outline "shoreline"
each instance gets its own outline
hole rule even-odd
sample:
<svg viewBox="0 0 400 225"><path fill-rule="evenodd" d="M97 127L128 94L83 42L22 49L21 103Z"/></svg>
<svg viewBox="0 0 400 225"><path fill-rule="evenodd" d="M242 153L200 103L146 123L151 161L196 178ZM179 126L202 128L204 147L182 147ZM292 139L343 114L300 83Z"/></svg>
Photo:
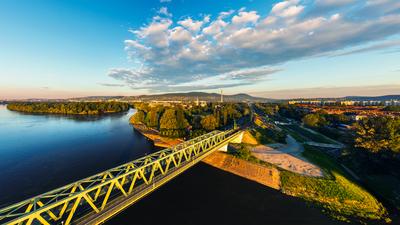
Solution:
<svg viewBox="0 0 400 225"><path fill-rule="evenodd" d="M185 142L181 139L169 138L161 136L159 133L159 131L140 124L132 124L131 122L131 124L135 130L153 142L154 146L162 148L169 148L180 143Z"/></svg>
<svg viewBox="0 0 400 225"><path fill-rule="evenodd" d="M9 110L13 112L16 112L24 114L39 115L62 115L81 116L97 116L108 115L112 115L120 113L124 113L129 111L129 108L128 110L120 111L105 112L99 113L69 113L45 112L33 112L20 110L16 110L8 108L6 109Z"/></svg>

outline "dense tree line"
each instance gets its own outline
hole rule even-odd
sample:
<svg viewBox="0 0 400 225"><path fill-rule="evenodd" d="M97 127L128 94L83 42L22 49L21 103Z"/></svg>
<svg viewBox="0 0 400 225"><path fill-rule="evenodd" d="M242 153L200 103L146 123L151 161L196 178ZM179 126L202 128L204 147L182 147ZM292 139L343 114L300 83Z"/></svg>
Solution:
<svg viewBox="0 0 400 225"><path fill-rule="evenodd" d="M396 112L400 112L400 106L387 106L382 110L387 111Z"/></svg>
<svg viewBox="0 0 400 225"><path fill-rule="evenodd" d="M86 115L94 115L112 113L127 111L129 109L129 105L127 103L115 102L16 102L14 103L9 103L6 107L10 110L31 113L40 113L63 114Z"/></svg>
<svg viewBox="0 0 400 225"><path fill-rule="evenodd" d="M250 110L246 104L238 103L237 104L229 103L221 104L211 103L203 107L194 105L185 108L180 105L168 106L170 107L158 106L150 107L149 104L143 103L139 103L134 106L138 111L131 117L131 123L136 124L143 124L151 128L158 129L161 135L171 137L182 137L189 136L194 137L216 129L224 129L224 127L232 125L236 121L240 119L244 116L249 116Z"/></svg>
<svg viewBox="0 0 400 225"><path fill-rule="evenodd" d="M400 153L400 117L372 117L370 118L366 118L357 123L355 132L356 134L355 143L355 147L363 149L372 153L389 152L393 153L398 154Z"/></svg>

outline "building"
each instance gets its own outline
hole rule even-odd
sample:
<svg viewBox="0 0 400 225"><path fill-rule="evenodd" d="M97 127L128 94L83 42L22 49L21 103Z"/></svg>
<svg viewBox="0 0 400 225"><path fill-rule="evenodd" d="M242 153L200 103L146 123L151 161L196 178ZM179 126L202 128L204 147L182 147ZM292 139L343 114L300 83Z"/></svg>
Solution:
<svg viewBox="0 0 400 225"><path fill-rule="evenodd" d="M350 101L346 100L348 101L341 101L340 104L343 105L348 106L352 106L356 104L358 102L354 101Z"/></svg>
<svg viewBox="0 0 400 225"><path fill-rule="evenodd" d="M386 106L400 106L400 100L392 100L388 101L385 101L384 104Z"/></svg>
<svg viewBox="0 0 400 225"><path fill-rule="evenodd" d="M196 106L200 106L203 107L207 106L207 102L205 101L199 101L199 100L198 96L195 103Z"/></svg>

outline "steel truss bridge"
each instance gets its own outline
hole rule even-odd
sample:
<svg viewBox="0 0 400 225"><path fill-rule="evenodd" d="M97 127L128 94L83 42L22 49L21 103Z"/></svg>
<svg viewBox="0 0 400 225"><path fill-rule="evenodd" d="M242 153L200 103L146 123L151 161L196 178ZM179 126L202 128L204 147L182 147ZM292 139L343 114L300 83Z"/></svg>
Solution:
<svg viewBox="0 0 400 225"><path fill-rule="evenodd" d="M240 143L243 133L237 130L229 130L224 132L218 131L212 132L182 143L171 148L165 149L78 181L7 207L0 210L0 224L18 225L23 224L29 225L34 224L61 224L65 225L72 224L100 224L120 212L189 168L213 152L220 149L225 149L229 142Z"/></svg>

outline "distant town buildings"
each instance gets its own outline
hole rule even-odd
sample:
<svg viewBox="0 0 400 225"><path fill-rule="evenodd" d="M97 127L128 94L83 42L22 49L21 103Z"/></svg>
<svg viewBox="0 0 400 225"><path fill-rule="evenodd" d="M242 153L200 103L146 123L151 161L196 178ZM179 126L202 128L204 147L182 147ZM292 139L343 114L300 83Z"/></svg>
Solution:
<svg viewBox="0 0 400 225"><path fill-rule="evenodd" d="M375 100L362 101L346 100L292 100L287 103L289 104L298 104L319 105L333 105L352 106L400 106L400 100L381 101Z"/></svg>
<svg viewBox="0 0 400 225"><path fill-rule="evenodd" d="M195 103L196 106L200 106L203 107L207 106L207 102L205 101L199 101L199 100L198 96Z"/></svg>
<svg viewBox="0 0 400 225"><path fill-rule="evenodd" d="M400 106L400 100L393 100L389 101L385 101L384 105L387 106Z"/></svg>
<svg viewBox="0 0 400 225"><path fill-rule="evenodd" d="M151 101L150 100L149 105L150 107L161 106L168 107L174 104L182 104L182 101L162 101L164 100L160 101L155 100Z"/></svg>

